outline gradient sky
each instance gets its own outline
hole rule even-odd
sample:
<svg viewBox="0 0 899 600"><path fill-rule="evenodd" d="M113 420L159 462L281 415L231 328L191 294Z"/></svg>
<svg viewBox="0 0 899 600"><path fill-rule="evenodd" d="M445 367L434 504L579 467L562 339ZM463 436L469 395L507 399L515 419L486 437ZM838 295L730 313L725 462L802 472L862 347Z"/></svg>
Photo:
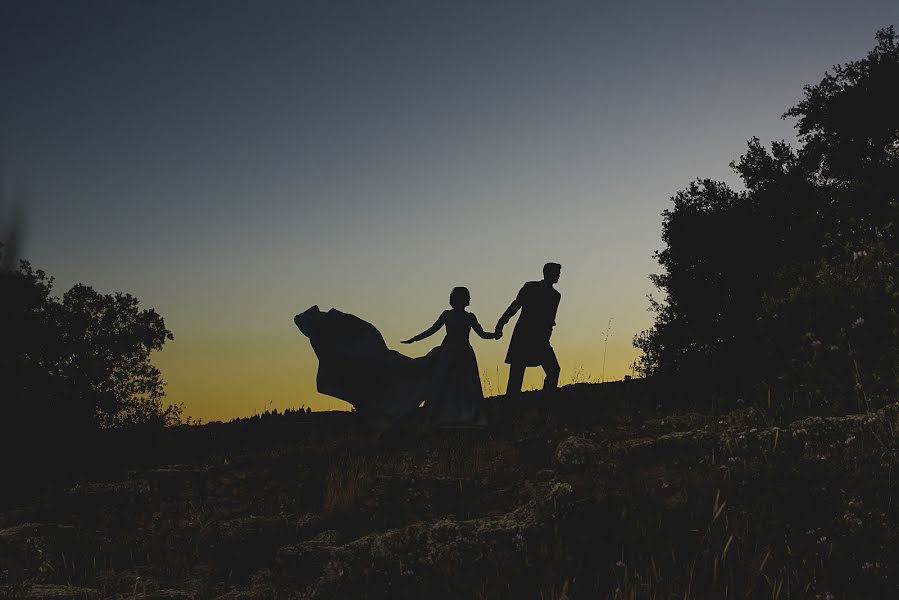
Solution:
<svg viewBox="0 0 899 600"><path fill-rule="evenodd" d="M876 29L899 22L896 0L789 2L468 2L58 1L0 1L0 150L8 179L28 196L25 256L57 278L58 294L80 280L103 292L128 291L162 314L176 338L153 358L165 375L169 400L184 403L188 414L210 421L303 404L318 409L345 409L349 405L314 392L315 355L291 318L313 304L354 313L378 326L390 346L417 356L439 343L442 334L410 347L398 342L429 326L446 305L453 285L471 288L471 310L489 330L525 280L538 279L544 261L562 262L561 301L553 342L562 366L562 381L622 378L636 355L631 337L652 322L646 306L653 251L660 248L660 216L671 196L698 176L737 182L727 164L743 152L748 137L794 140L792 122L778 119L832 64L860 58L873 46ZM505 386L504 341L473 340L488 394ZM540 369L529 369L526 387L540 385ZM603 371L604 335L611 318L611 331Z"/></svg>

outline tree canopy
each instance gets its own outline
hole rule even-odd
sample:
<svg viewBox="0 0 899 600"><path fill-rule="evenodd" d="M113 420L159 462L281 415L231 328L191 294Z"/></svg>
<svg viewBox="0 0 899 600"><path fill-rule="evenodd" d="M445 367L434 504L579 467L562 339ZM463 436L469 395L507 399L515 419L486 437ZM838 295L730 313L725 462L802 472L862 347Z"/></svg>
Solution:
<svg viewBox="0 0 899 600"><path fill-rule="evenodd" d="M60 298L53 296L53 279L23 260L17 269L0 271L0 324L5 334L0 351L1 393L9 427L21 432L36 430L51 434L67 431L83 432L95 429L149 425L161 426L180 422L180 405L163 407L164 383L159 371L150 361L151 352L161 349L165 342L173 338L162 317L153 310L140 308L138 299L128 293L103 294L86 285L76 284Z"/></svg>
<svg viewBox="0 0 899 600"><path fill-rule="evenodd" d="M634 344L644 352L638 364L643 374L674 378L692 386L699 382L719 392L738 393L757 383L786 390L804 388L830 407L843 402L842 409L866 407L899 387L897 295L896 285L899 245L895 227L899 213L899 47L893 26L876 32L877 44L865 58L832 68L819 83L805 87L804 98L782 116L795 119L800 142L798 150L781 141L766 147L757 137L749 141L746 153L731 164L746 188L738 192L721 182L700 178L672 197L673 207L663 212L662 239L666 247L655 254L662 271L650 277L664 297L650 300L656 318L653 327L635 336Z"/></svg>

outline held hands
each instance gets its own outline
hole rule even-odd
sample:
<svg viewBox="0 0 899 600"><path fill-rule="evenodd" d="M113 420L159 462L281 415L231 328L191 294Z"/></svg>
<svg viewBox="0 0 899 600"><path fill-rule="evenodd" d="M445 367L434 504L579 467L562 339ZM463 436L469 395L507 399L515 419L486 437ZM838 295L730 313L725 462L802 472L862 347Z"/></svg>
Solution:
<svg viewBox="0 0 899 600"><path fill-rule="evenodd" d="M494 339L499 340L501 339L503 334L502 327L496 327L494 332L493 335Z"/></svg>

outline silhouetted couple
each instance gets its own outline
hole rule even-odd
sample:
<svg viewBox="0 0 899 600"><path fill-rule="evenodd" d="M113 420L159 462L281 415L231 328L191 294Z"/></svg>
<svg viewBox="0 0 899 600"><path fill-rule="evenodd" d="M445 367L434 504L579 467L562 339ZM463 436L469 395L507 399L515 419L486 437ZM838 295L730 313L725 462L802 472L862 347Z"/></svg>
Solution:
<svg viewBox="0 0 899 600"><path fill-rule="evenodd" d="M457 286L450 294L450 309L442 312L430 328L402 343L406 344L425 339L445 327L447 333L441 344L422 358L411 358L389 349L376 328L358 317L332 309L324 314L315 306L295 317L295 323L309 339L319 360L317 387L320 392L340 398L352 404L358 412L382 418L386 424L425 402L431 422L440 427L484 427L486 420L480 406L483 397L477 361L468 337L473 329L483 339L501 339L505 324L520 310L506 358L510 368L507 395L520 393L525 369L529 366L542 366L545 372L544 388L555 388L558 382L559 366L550 343L560 296L553 286L559 280L561 266L555 263L546 263L542 280L525 283L514 300L498 321L494 332L485 332L474 315L466 310L471 298L467 288Z"/></svg>

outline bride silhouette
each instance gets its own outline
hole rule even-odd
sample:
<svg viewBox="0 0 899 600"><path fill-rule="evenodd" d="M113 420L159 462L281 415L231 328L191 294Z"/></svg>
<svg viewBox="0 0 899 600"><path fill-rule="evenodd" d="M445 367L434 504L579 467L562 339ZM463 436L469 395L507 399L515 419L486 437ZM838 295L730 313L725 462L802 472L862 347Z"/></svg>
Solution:
<svg viewBox="0 0 899 600"><path fill-rule="evenodd" d="M339 398L351 404L357 412L372 418L384 429L400 417L418 407L424 400L431 424L440 427L482 427L487 424L479 405L483 398L476 358L468 340L471 329L484 339L497 339L496 334L485 332L474 315L464 310L471 300L467 288L454 288L450 297L451 309L443 312L432 326L420 334L402 342L408 344L431 336L444 326L447 332L442 344L418 359L409 357L388 348L380 332L371 324L353 315L333 309L323 313L316 305L294 317L294 322L303 334L307 336L319 361L317 388L322 393Z"/></svg>
<svg viewBox="0 0 899 600"><path fill-rule="evenodd" d="M477 361L469 340L470 331L474 330L482 339L498 339L497 334L485 332L474 315L464 309L470 304L470 293L466 287L455 287L450 294L450 309L441 313L433 325L421 333L400 343L409 344L430 337L442 327L446 327L446 335L441 345L430 352L433 362L428 379L426 404L431 422L443 427L462 426L486 426L486 420L480 406L483 396Z"/></svg>

